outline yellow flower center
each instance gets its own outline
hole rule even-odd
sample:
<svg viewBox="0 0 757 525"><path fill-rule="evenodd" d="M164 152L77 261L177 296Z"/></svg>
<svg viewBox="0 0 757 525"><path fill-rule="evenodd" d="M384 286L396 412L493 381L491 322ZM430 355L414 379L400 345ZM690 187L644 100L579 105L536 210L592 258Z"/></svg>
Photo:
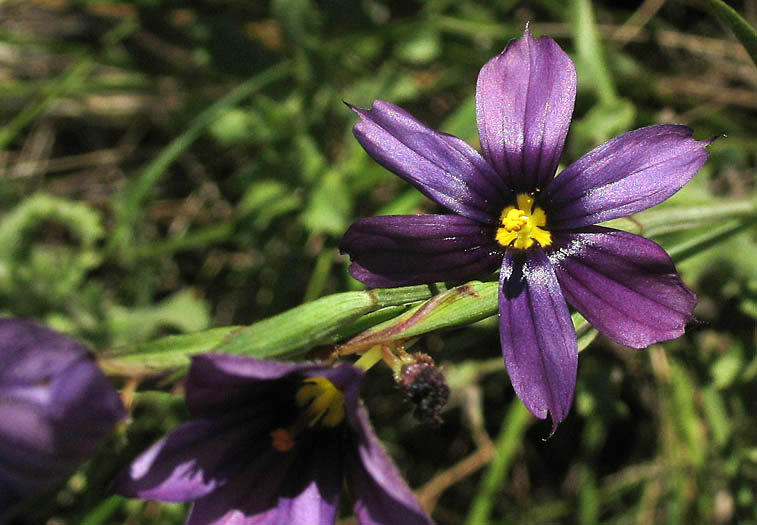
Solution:
<svg viewBox="0 0 757 525"><path fill-rule="evenodd" d="M299 406L306 409L308 420L308 427L314 427L318 422L327 427L336 427L344 418L344 394L336 388L332 382L321 376L305 379L303 386L299 388L296 394L296 401Z"/></svg>
<svg viewBox="0 0 757 525"><path fill-rule="evenodd" d="M287 428L277 428L270 433L272 447L279 452L287 452L295 447L298 434L306 428L311 428L320 423L322 426L333 428L343 421L345 414L343 393L329 380L320 376L305 379L295 395L296 405L305 410L293 425Z"/></svg>
<svg viewBox="0 0 757 525"><path fill-rule="evenodd" d="M506 247L511 246L518 249L525 249L530 247L537 241L541 247L549 246L551 242L551 233L541 227L546 226L547 220L544 210L534 206L534 197L525 193L521 193L516 196L516 206L509 206L504 209L500 217L501 226L497 230L495 238L499 244Z"/></svg>

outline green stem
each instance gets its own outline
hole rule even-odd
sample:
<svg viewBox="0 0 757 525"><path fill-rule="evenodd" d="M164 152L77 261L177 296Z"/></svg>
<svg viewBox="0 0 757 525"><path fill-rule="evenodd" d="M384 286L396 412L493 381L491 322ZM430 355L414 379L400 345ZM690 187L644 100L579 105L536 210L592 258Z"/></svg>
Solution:
<svg viewBox="0 0 757 525"><path fill-rule="evenodd" d="M671 207L644 211L632 216L611 220L601 225L611 227L650 237L718 224L733 219L753 218L757 217L757 201L723 201L716 204L681 208Z"/></svg>
<svg viewBox="0 0 757 525"><path fill-rule="evenodd" d="M523 404L516 397L510 404L495 444L496 452L494 459L486 470L472 505L466 521L467 525L486 525L490 523L489 519L494 503L500 499L498 492L502 489L516 453L522 442L523 437L533 418Z"/></svg>
<svg viewBox="0 0 757 525"><path fill-rule="evenodd" d="M757 66L757 31L747 23L745 19L738 14L739 13L721 0L707 0L710 8L717 18L731 29L749 54L753 61Z"/></svg>
<svg viewBox="0 0 757 525"><path fill-rule="evenodd" d="M688 240L669 249L669 254L675 262L679 262L698 254L722 241L754 224L755 220L750 221L734 220L722 225L722 226L712 229L701 235Z"/></svg>

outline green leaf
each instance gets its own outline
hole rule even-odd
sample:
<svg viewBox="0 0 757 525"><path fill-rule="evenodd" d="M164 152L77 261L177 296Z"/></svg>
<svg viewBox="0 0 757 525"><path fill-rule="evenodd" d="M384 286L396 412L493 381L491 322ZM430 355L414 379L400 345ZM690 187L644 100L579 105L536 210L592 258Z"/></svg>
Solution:
<svg viewBox="0 0 757 525"><path fill-rule="evenodd" d="M702 389L702 407L709 424L708 426L714 442L719 447L724 447L730 438L731 432L731 427L730 418L723 398L720 392L716 389L712 387L706 387Z"/></svg>
<svg viewBox="0 0 757 525"><path fill-rule="evenodd" d="M574 0L573 4L574 20L574 40L577 52L576 63L579 70L579 78L591 79L591 84L601 104L606 105L614 105L618 97L613 81L604 56L604 51L595 22L591 0Z"/></svg>
<svg viewBox="0 0 757 525"><path fill-rule="evenodd" d="M615 228L645 236L650 237L697 228L711 227L735 219L744 222L757 219L757 202L729 200L725 201L717 201L713 204L701 206L673 207L665 207L647 210L631 216L612 220L601 224L605 226Z"/></svg>
<svg viewBox="0 0 757 525"><path fill-rule="evenodd" d="M335 170L330 170L323 177L312 193L311 199L303 214L303 222L311 231L326 233L336 236L343 234L349 224L349 214L351 210L351 204L349 192L340 172Z"/></svg>
<svg viewBox="0 0 757 525"><path fill-rule="evenodd" d="M0 151L4 151L11 142L25 127L31 123L47 110L58 98L68 93L82 83L94 66L94 62L88 59L84 59L69 67L66 71L48 85L46 92L41 94L39 98L32 101L14 118L0 129Z"/></svg>
<svg viewBox="0 0 757 525"><path fill-rule="evenodd" d="M126 308L122 306L113 306L107 313L107 323L115 344L122 344L146 339L153 336L162 327L169 327L184 332L191 332L205 329L210 323L210 313L208 305L202 300L196 297L191 290L186 289L175 293L154 306L139 308Z"/></svg>
<svg viewBox="0 0 757 525"><path fill-rule="evenodd" d="M711 11L724 23L731 29L757 65L757 31L742 17L731 7L721 0L708 0Z"/></svg>
<svg viewBox="0 0 757 525"><path fill-rule="evenodd" d="M396 49L397 56L402 60L415 64L421 64L428 63L437 58L441 51L441 44L439 32L430 26L426 26L414 34L408 35L399 42Z"/></svg>
<svg viewBox="0 0 757 525"><path fill-rule="evenodd" d="M104 235L100 214L87 205L44 194L37 194L29 197L6 215L0 223L0 292L17 295L24 302L32 295L44 298L48 302L62 300L84 282L87 272L99 265L101 260L96 244ZM39 231L51 223L61 226L76 240L73 246L68 243L37 243L35 238Z"/></svg>

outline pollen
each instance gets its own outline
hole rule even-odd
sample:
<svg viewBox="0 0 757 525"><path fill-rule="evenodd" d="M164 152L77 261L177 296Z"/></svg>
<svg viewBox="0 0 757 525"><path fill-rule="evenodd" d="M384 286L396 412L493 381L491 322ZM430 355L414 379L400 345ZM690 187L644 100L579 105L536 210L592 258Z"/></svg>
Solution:
<svg viewBox="0 0 757 525"><path fill-rule="evenodd" d="M283 428L278 428L270 433L273 448L280 452L286 452L293 449L296 443L293 433Z"/></svg>
<svg viewBox="0 0 757 525"><path fill-rule="evenodd" d="M516 206L509 206L504 209L500 217L501 226L497 230L495 238L498 243L505 247L511 246L518 249L528 249L536 242L543 248L551 244L551 233L543 228L547 223L547 218L544 210L539 207L534 206L534 198L531 194L521 193L516 196Z"/></svg>
<svg viewBox="0 0 757 525"><path fill-rule="evenodd" d="M300 407L305 408L308 419L308 426L312 427L319 423L327 427L336 427L344 418L345 413L344 406L344 395L332 382L324 377L319 376L306 379L296 393L296 401Z"/></svg>

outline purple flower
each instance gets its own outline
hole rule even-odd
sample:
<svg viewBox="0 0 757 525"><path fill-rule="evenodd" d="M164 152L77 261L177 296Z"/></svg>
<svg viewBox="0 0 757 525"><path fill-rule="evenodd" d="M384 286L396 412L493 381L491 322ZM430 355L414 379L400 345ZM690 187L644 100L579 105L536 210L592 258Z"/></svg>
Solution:
<svg viewBox="0 0 757 525"><path fill-rule="evenodd" d="M90 358L84 346L52 330L25 320L2 319L0 323L0 522L21 502L54 484L92 454L99 443L112 429L113 425L126 414L117 394Z"/></svg>
<svg viewBox="0 0 757 525"><path fill-rule="evenodd" d="M708 159L707 142L694 141L691 128L680 125L656 125L632 131L601 145L555 175L569 126L575 101L576 77L573 63L551 38L533 39L527 28L523 38L511 41L505 50L482 67L476 87L476 108L482 155L459 138L430 129L398 107L379 99L370 110L352 108L361 118L352 131L370 156L456 215L383 216L360 219L347 230L339 249L351 256L350 274L371 287L392 287L447 280L467 280L501 268L499 299L500 335L506 366L516 393L532 413L542 419L550 412L554 429L566 416L572 402L577 370L577 344L566 300L604 334L619 343L636 348L680 336L691 317L697 298L681 281L669 256L657 244L638 236L593 224L635 213L659 203L678 191Z"/></svg>
<svg viewBox="0 0 757 525"><path fill-rule="evenodd" d="M205 354L193 358L186 389L186 401L192 420L180 426L137 458L115 482L115 490L122 495L173 502L194 501L188 524L333 524L338 514L340 494L345 477L353 499L355 513L360 524L427 524L431 523L375 437L366 412L359 401L362 372L349 364L333 368L309 364L287 364L225 354Z"/></svg>

